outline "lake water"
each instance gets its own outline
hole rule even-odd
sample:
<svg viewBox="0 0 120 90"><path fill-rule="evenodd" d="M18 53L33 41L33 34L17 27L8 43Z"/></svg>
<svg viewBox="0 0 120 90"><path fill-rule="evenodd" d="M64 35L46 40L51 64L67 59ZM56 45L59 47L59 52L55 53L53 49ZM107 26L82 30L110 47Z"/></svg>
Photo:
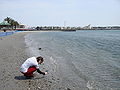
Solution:
<svg viewBox="0 0 120 90"><path fill-rule="evenodd" d="M72 90L120 90L120 31L118 30L109 30L111 31L103 30L105 31L100 30L96 31L92 31L86 30L86 31L66 32L55 31L53 32L39 32L30 34L26 36L26 41L28 48L29 46L30 54L34 56L38 56L40 55L44 57L45 59L45 64L43 67L48 70L49 74L48 77L55 77L56 85L53 89L54 90L59 90L61 87L61 90L67 87ZM41 48L41 50L38 49Z"/></svg>

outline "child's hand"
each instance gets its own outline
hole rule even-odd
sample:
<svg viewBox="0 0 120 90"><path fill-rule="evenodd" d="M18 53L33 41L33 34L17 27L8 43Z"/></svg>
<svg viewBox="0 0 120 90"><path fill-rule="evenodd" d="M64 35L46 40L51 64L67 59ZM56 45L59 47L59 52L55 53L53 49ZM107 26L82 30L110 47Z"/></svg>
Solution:
<svg viewBox="0 0 120 90"><path fill-rule="evenodd" d="M47 72L45 72L45 75L49 73Z"/></svg>

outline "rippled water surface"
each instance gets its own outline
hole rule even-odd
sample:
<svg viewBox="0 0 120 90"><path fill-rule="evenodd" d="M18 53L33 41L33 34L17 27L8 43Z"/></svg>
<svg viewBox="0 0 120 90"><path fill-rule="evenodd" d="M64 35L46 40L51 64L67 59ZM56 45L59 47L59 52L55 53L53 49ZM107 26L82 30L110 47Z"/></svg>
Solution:
<svg viewBox="0 0 120 90"><path fill-rule="evenodd" d="M30 34L26 36L26 40L27 44L30 48L31 52L31 54L36 56L41 55L45 57L45 67L49 70L49 74L52 75L52 74L56 76L59 80L58 85L62 87L68 87L72 89L73 90L120 90L120 31L116 30L106 31L108 30L104 31L87 31L67 32L43 32ZM38 49L41 48L41 50Z"/></svg>

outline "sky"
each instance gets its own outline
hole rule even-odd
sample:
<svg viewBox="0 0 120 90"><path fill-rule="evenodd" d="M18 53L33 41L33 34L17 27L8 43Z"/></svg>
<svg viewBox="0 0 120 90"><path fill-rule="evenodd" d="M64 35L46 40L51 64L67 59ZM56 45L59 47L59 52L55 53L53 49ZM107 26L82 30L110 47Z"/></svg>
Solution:
<svg viewBox="0 0 120 90"><path fill-rule="evenodd" d="M2 22L6 17L10 17L22 24L24 24L28 26L68 26L72 26L70 27L76 26L81 27L91 24L91 26L111 26L120 25L120 0L0 0L0 22Z"/></svg>

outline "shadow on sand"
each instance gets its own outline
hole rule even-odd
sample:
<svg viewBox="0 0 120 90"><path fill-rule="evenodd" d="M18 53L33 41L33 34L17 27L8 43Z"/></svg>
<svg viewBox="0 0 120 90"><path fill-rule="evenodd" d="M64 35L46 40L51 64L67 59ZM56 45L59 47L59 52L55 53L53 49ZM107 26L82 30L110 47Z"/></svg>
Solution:
<svg viewBox="0 0 120 90"><path fill-rule="evenodd" d="M24 76L15 76L14 79L19 80L24 80L29 79Z"/></svg>
<svg viewBox="0 0 120 90"><path fill-rule="evenodd" d="M31 78L27 78L24 76L15 76L14 79L19 80L26 80L30 79L35 80L36 79L40 79L44 78L44 76L42 77L37 78L39 77L34 78L36 77Z"/></svg>

